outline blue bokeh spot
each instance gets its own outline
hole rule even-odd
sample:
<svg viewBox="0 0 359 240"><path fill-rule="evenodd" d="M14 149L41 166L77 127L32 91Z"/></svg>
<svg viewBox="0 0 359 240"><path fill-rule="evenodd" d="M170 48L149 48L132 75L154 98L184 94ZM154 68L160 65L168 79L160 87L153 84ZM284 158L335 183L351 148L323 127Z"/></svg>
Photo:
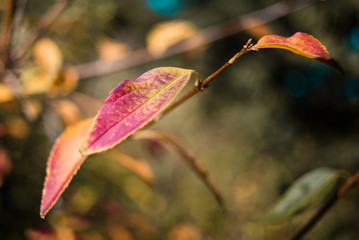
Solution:
<svg viewBox="0 0 359 240"><path fill-rule="evenodd" d="M330 76L332 73L332 69L324 65L319 63L316 63L312 65L308 71L308 75L310 86L314 88L315 89L320 87L324 85L329 80Z"/></svg>
<svg viewBox="0 0 359 240"><path fill-rule="evenodd" d="M291 70L293 71L289 71L285 78L285 86L289 94L293 96L298 98L302 97L308 92L309 88L309 81L308 79L303 72L296 70Z"/></svg>
<svg viewBox="0 0 359 240"><path fill-rule="evenodd" d="M347 79L344 86L344 90L345 96L349 101L353 102L358 100L359 98L359 80L355 78L350 78L348 79Z"/></svg>
<svg viewBox="0 0 359 240"><path fill-rule="evenodd" d="M179 0L147 0L147 3L150 8L154 11L159 13L163 15L171 15L177 13L181 6L181 1Z"/></svg>
<svg viewBox="0 0 359 240"><path fill-rule="evenodd" d="M349 43L351 47L357 51L359 51L359 27L353 27L350 33L349 34Z"/></svg>

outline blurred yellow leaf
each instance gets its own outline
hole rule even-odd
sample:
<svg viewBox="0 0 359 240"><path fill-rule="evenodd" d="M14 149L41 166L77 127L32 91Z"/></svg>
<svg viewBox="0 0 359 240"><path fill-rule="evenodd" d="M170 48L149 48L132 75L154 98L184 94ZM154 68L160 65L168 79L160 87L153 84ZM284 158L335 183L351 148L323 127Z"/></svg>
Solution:
<svg viewBox="0 0 359 240"><path fill-rule="evenodd" d="M133 240L134 238L132 236L131 232L123 226L119 225L111 225L108 230L109 235L111 240Z"/></svg>
<svg viewBox="0 0 359 240"><path fill-rule="evenodd" d="M11 89L5 84L0 82L0 103L11 101L13 98L13 94Z"/></svg>
<svg viewBox="0 0 359 240"><path fill-rule="evenodd" d="M180 223L173 227L170 232L169 235L168 239L171 240L199 240L203 239L202 233L201 233L200 229L193 224L189 223Z"/></svg>
<svg viewBox="0 0 359 240"><path fill-rule="evenodd" d="M62 70L59 77L53 83L49 93L50 97L63 96L68 94L72 92L77 86L79 78L78 72L77 71L74 67L70 66L65 66Z"/></svg>
<svg viewBox="0 0 359 240"><path fill-rule="evenodd" d="M48 72L50 72L55 73L59 71L62 66L63 59L62 54L59 48L55 42L50 39L46 38L37 41L34 47L34 49L33 54L35 59L39 66Z"/></svg>
<svg viewBox="0 0 359 240"><path fill-rule="evenodd" d="M65 125L70 125L75 123L76 122L77 122L83 118L83 116L78 106L73 102L69 100L63 99L65 100L60 100L56 102L56 109Z"/></svg>
<svg viewBox="0 0 359 240"><path fill-rule="evenodd" d="M41 39L35 43L33 54L36 64L35 66L31 66L23 70L20 79L23 83L24 90L27 95L34 94L44 93L48 92L60 76L63 60L62 54L58 46L52 40L48 39Z"/></svg>
<svg viewBox="0 0 359 240"><path fill-rule="evenodd" d="M37 118L43 109L43 107L42 102L36 99L28 98L28 100L23 102L23 110L26 115L27 116L29 120L33 120Z"/></svg>
<svg viewBox="0 0 359 240"><path fill-rule="evenodd" d="M273 32L269 25L267 24L262 20L258 18L253 17L249 17L244 19L243 20L241 23L244 27L248 29L248 33L256 39L259 39L265 35L268 35L273 33Z"/></svg>
<svg viewBox="0 0 359 240"><path fill-rule="evenodd" d="M16 138L26 138L28 135L30 130L28 125L24 119L20 117L12 117L8 119L7 118L5 125L5 132L9 135Z"/></svg>
<svg viewBox="0 0 359 240"><path fill-rule="evenodd" d="M72 214L68 214L64 213L58 215L58 223L62 225L63 226L70 226L73 231L76 232L88 232L91 228L91 221L88 219L82 217L81 212L79 213L76 208L76 207L71 204L71 208L75 208L76 209L76 213L72 211ZM73 201L73 197L71 197L71 201ZM75 189L75 194L77 194L77 192ZM97 194L96 197L100 197ZM84 238L87 239L89 238Z"/></svg>
<svg viewBox="0 0 359 240"><path fill-rule="evenodd" d="M34 67L25 68L22 73L20 77L20 78L23 83L24 92L28 95L34 94L38 94L47 92L51 87L53 83L56 79L42 69L36 66Z"/></svg>
<svg viewBox="0 0 359 240"><path fill-rule="evenodd" d="M109 154L111 158L112 158L119 162L124 166L130 170L147 183L151 185L155 184L155 178L152 170L150 166L147 162L131 156L129 155L116 150L112 150Z"/></svg>
<svg viewBox="0 0 359 240"><path fill-rule="evenodd" d="M60 240L75 240L76 238L76 237L72 229L68 227L66 227L60 226L62 227L57 227L56 232L56 236L57 238L55 239Z"/></svg>
<svg viewBox="0 0 359 240"><path fill-rule="evenodd" d="M174 20L174 21L163 22L156 25L151 29L147 35L146 40L148 52L152 55L157 56L161 55L165 52L172 46L187 38L192 36L197 33L197 28L187 21Z"/></svg>
<svg viewBox="0 0 359 240"><path fill-rule="evenodd" d="M129 51L129 47L124 43L119 42L112 39L107 38L103 38L98 41L96 46L99 54L100 59L120 59L125 57Z"/></svg>

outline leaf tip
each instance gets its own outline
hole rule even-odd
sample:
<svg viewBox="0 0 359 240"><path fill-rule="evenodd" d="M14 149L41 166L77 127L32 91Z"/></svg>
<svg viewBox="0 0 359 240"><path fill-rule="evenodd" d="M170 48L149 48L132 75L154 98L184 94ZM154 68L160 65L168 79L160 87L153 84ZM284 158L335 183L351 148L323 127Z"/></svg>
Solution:
<svg viewBox="0 0 359 240"><path fill-rule="evenodd" d="M333 59L325 46L317 39L310 35L302 32L298 32L289 37L284 37L276 35L266 35L259 39L257 43L250 49L257 50L263 48L279 48L288 50L296 54L304 56L310 58L315 59L327 65L336 69L344 75L344 71L337 61Z"/></svg>
<svg viewBox="0 0 359 240"><path fill-rule="evenodd" d="M55 200L50 206L47 204L45 204L44 199L43 197L42 200L40 210L40 217L41 219L45 219L45 217L55 203ZM43 195L44 197L44 194Z"/></svg>
<svg viewBox="0 0 359 240"><path fill-rule="evenodd" d="M83 156L87 156L98 152L98 149L94 148L94 147L90 141L91 138L88 133L87 135L87 139L85 139L85 140L82 144L79 150L78 150L82 157Z"/></svg>
<svg viewBox="0 0 359 240"><path fill-rule="evenodd" d="M92 154L98 153L102 151L105 151L99 148L96 148L90 145L86 142L81 146L80 150L79 148L79 154L80 152L81 156L88 156Z"/></svg>
<svg viewBox="0 0 359 240"><path fill-rule="evenodd" d="M81 147L79 150L79 154L80 152L81 156L86 156L87 154L86 153L86 149L85 151L84 147Z"/></svg>
<svg viewBox="0 0 359 240"><path fill-rule="evenodd" d="M340 64L334 59L332 58L327 60L319 58L317 58L317 60L337 70L343 75L345 74L344 70Z"/></svg>

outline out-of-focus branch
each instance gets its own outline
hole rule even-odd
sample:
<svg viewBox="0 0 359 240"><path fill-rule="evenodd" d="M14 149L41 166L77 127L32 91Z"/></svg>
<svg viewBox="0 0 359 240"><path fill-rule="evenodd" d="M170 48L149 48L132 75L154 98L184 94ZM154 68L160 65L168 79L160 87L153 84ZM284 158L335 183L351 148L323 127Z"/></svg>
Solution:
<svg viewBox="0 0 359 240"><path fill-rule="evenodd" d="M42 17L39 21L37 26L32 29L23 43L19 46L14 55L16 59L22 58L29 49L33 44L41 35L44 31L48 29L48 28L62 11L69 3L72 0L58 0Z"/></svg>
<svg viewBox="0 0 359 240"><path fill-rule="evenodd" d="M1 79L5 76L6 69L9 62L9 55L11 50L12 32L13 23L14 15L16 4L16 0L10 0L6 1L6 7L3 22L3 26L1 34L0 43L1 58L0 67Z"/></svg>
<svg viewBox="0 0 359 240"><path fill-rule="evenodd" d="M270 22L311 5L316 1L312 0L307 0L305 1L283 1L262 9L242 16L221 24L216 25L203 29L196 34L182 41L171 48L160 56L154 56L149 54L146 48L143 48L130 53L125 58L108 60L99 60L74 66L79 74L80 79L95 77L111 73L142 64L151 61L161 59L198 48L209 44L216 41L235 34L239 32L247 30L265 23ZM252 19L254 18L261 21L258 21L249 23L248 19Z"/></svg>
<svg viewBox="0 0 359 240"><path fill-rule="evenodd" d="M213 180L210 175L207 169L200 160L193 153L193 152L178 139L171 135L163 132L151 130L143 130L137 132L134 136L135 139L146 139L158 142L159 143L169 149L176 151L189 166L191 166L194 171L201 179L210 190L214 196L218 203L224 213L226 212L222 195L217 185Z"/></svg>
<svg viewBox="0 0 359 240"><path fill-rule="evenodd" d="M13 35L14 41L15 42L18 38L17 34L20 34L20 32L18 29L20 28L24 21L26 9L27 4L27 0L17 0L16 9L15 13L14 14L13 27L14 31Z"/></svg>
<svg viewBox="0 0 359 240"><path fill-rule="evenodd" d="M42 32L46 30L54 20L67 5L72 0L58 0L43 16L39 21L38 25L32 29L23 44L16 48L12 45L13 35L20 26L24 17L27 0L7 0L3 24L3 29L0 38L0 49L1 53L0 64L0 77L2 81L8 85L11 89L15 99L21 107L22 112L27 120L35 120L36 112L24 93L23 88L18 79L18 75L16 71L19 61L25 54L31 46L38 38Z"/></svg>
<svg viewBox="0 0 359 240"><path fill-rule="evenodd" d="M198 84L196 83L194 87L185 94L170 105L165 109L151 122L148 124L151 124L157 121L161 118L163 117L193 96L199 92L204 90L208 85L211 81L212 81L221 73L227 68L235 62L238 58L251 51L252 51L251 47L252 49L253 44L251 44L252 39L249 39L244 47L228 61L218 69L212 74L202 81L201 82L198 78Z"/></svg>
<svg viewBox="0 0 359 240"><path fill-rule="evenodd" d="M318 211L298 232L292 239L293 240L299 240L312 229L327 212L333 207L335 203L347 193L359 180L359 169L355 174L350 177L341 187L337 192L337 193L332 196Z"/></svg>

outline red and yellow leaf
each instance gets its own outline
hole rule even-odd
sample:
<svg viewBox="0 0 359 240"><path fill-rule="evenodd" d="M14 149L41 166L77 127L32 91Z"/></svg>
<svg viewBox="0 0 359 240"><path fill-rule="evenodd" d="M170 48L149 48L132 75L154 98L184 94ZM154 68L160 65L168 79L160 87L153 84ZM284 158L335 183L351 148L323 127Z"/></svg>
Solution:
<svg viewBox="0 0 359 240"><path fill-rule="evenodd" d="M87 137L81 148L81 153L87 155L107 150L113 147L125 139L130 135L145 125L150 121L173 100L190 79L191 75L194 71L192 70L170 67L159 67L151 70L143 74L134 81L126 80L122 82L114 89L110 92L110 96L104 101L104 104L98 113Z"/></svg>
<svg viewBox="0 0 359 240"><path fill-rule="evenodd" d="M337 69L343 73L343 69L341 67L331 56L324 45L318 40L312 36L308 34L300 32L295 33L295 34L288 38L276 35L266 35L261 38L251 49L270 48L278 48L285 49L297 54L310 58L316 59L328 65Z"/></svg>
<svg viewBox="0 0 359 240"><path fill-rule="evenodd" d="M64 131L58 138L52 149L47 163L46 176L42 196L40 211L40 216L44 217L47 213L57 201L59 197L66 188L77 171L86 158L88 156L82 156L79 151L80 146L85 140L86 135L92 123L93 119L87 119L67 127Z"/></svg>

